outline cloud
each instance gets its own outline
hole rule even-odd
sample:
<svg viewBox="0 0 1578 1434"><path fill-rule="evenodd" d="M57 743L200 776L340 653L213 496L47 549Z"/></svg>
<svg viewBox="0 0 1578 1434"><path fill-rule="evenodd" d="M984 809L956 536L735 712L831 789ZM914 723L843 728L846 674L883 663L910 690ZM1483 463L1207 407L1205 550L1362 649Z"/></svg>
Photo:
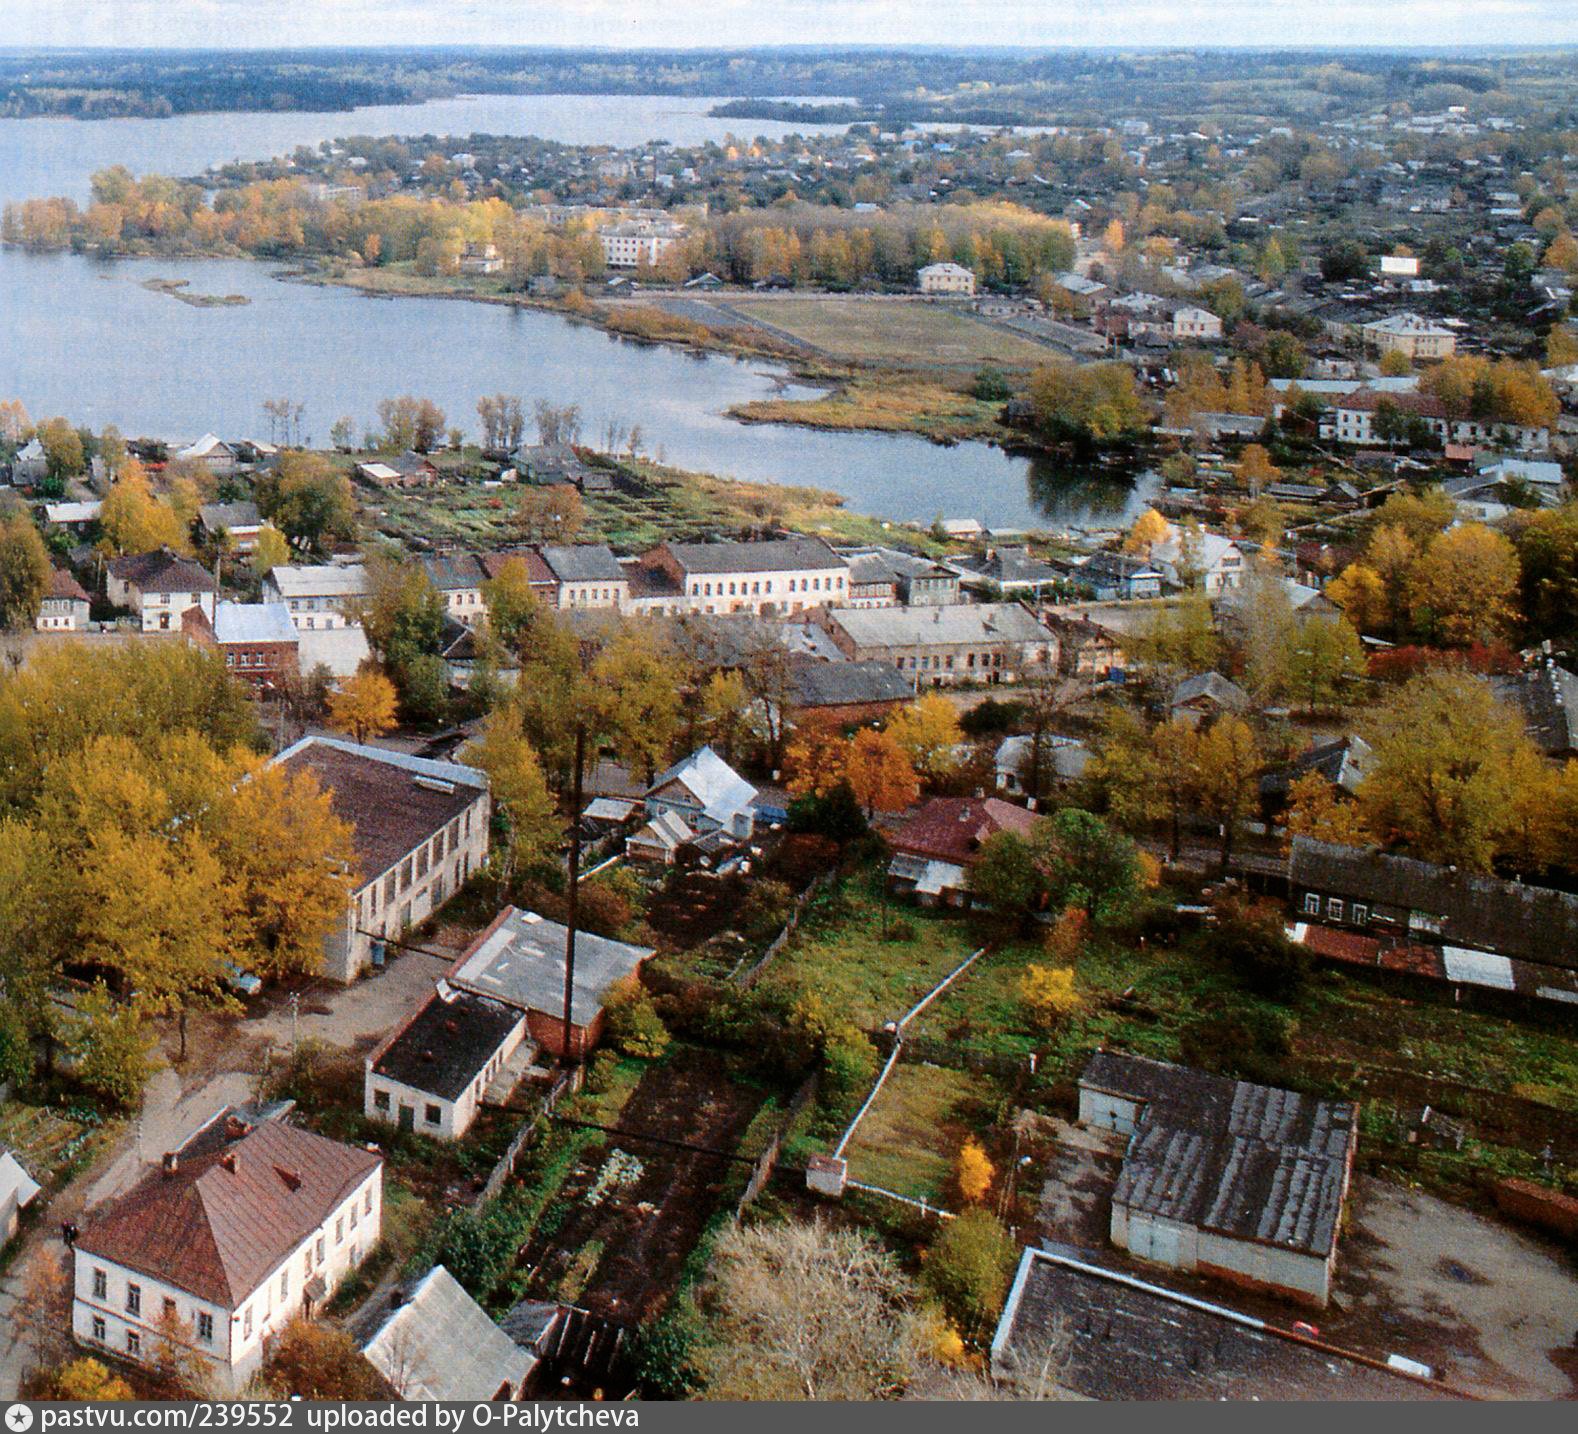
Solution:
<svg viewBox="0 0 1578 1434"><path fill-rule="evenodd" d="M7 45L218 46L417 44L567 44L607 46L706 46L775 43L872 43L1112 46L1218 44L1277 45L1463 45L1554 44L1578 41L1578 7L1569 0L1331 0L1318 6L1302 0L957 0L773 0L509 0L219 0L4 0Z"/></svg>

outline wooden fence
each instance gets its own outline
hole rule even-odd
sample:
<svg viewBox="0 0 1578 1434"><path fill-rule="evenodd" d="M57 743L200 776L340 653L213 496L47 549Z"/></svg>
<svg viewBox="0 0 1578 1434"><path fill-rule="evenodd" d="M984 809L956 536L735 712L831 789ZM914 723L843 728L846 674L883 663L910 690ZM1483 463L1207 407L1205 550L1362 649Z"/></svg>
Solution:
<svg viewBox="0 0 1578 1434"><path fill-rule="evenodd" d="M513 1174L522 1152L562 1098L579 1090L584 1081L584 1066L577 1066L569 1071L560 1071L543 1097L538 1109L523 1122L490 1173L474 1203L479 1207L496 1197Z"/></svg>
<svg viewBox="0 0 1578 1434"><path fill-rule="evenodd" d="M784 949L797 929L805 911L814 897L830 883L836 873L830 870L820 874L797 896L785 925L760 958L747 970L730 978L747 991L754 986L766 968Z"/></svg>
<svg viewBox="0 0 1578 1434"><path fill-rule="evenodd" d="M783 1119L754 1165L751 1175L735 1209L735 1221L739 1220L747 1208L754 1202L775 1172L785 1140L795 1121L817 1095L818 1075L814 1071L800 1086L788 1105Z"/></svg>

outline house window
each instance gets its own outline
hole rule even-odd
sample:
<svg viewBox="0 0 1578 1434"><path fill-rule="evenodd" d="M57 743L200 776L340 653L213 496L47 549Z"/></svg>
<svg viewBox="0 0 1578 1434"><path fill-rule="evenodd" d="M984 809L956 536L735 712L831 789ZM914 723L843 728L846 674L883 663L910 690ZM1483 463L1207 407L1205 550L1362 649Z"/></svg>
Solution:
<svg viewBox="0 0 1578 1434"><path fill-rule="evenodd" d="M214 1326L212 1314L207 1312L198 1312L196 1323L197 1337L200 1342L212 1343L214 1335Z"/></svg>
<svg viewBox="0 0 1578 1434"><path fill-rule="evenodd" d="M126 1312L133 1315L141 1315L141 1289L139 1284L129 1283L127 1287L126 1304Z"/></svg>
<svg viewBox="0 0 1578 1434"><path fill-rule="evenodd" d="M395 872L391 871L386 877L384 883L383 895L385 904L391 902L396 894L396 885L397 877Z"/></svg>
<svg viewBox="0 0 1578 1434"><path fill-rule="evenodd" d="M344 1224L343 1217L338 1217L335 1223L335 1242L336 1246L343 1244L344 1234Z"/></svg>
<svg viewBox="0 0 1578 1434"><path fill-rule="evenodd" d="M1304 914L1319 916L1321 908L1321 899L1318 893L1310 892L1304 896Z"/></svg>
<svg viewBox="0 0 1578 1434"><path fill-rule="evenodd" d="M390 1109L390 1093L385 1090L375 1090L374 1095L374 1105L375 1109L386 1112Z"/></svg>
<svg viewBox="0 0 1578 1434"><path fill-rule="evenodd" d="M441 1119L441 1112L440 1107L436 1104L428 1103L425 1107L425 1117L426 1123L433 1125L439 1124Z"/></svg>
<svg viewBox="0 0 1578 1434"><path fill-rule="evenodd" d="M96 1341L104 1341L107 1335L106 1322L102 1316L92 1316L92 1338Z"/></svg>
<svg viewBox="0 0 1578 1434"><path fill-rule="evenodd" d="M303 1271L304 1281L310 1277L313 1264L312 1250L310 1246L303 1251Z"/></svg>
<svg viewBox="0 0 1578 1434"><path fill-rule="evenodd" d="M366 1213L370 1214L372 1210L373 1198L372 1189L370 1185L364 1192L364 1209Z"/></svg>
<svg viewBox="0 0 1578 1434"><path fill-rule="evenodd" d="M289 1288L289 1271L286 1269L281 1271L280 1280L279 1293L282 1303L288 1298Z"/></svg>
<svg viewBox="0 0 1578 1434"><path fill-rule="evenodd" d="M107 1294L107 1273L102 1269L95 1268L92 1272L92 1293L95 1298L105 1298Z"/></svg>
<svg viewBox="0 0 1578 1434"><path fill-rule="evenodd" d="M316 1241L316 1260L319 1265L324 1264L326 1257L326 1241L324 1236L320 1235Z"/></svg>
<svg viewBox="0 0 1578 1434"><path fill-rule="evenodd" d="M429 868L429 855L428 848L425 844L416 855L416 877L418 881L426 876Z"/></svg>
<svg viewBox="0 0 1578 1434"><path fill-rule="evenodd" d="M1327 912L1329 919L1341 921L1344 915L1344 900L1333 897L1328 899L1327 906Z"/></svg>
<svg viewBox="0 0 1578 1434"><path fill-rule="evenodd" d="M353 1231L357 1228L359 1221L359 1211L354 1199L349 1208L349 1216L350 1226Z"/></svg>
<svg viewBox="0 0 1578 1434"><path fill-rule="evenodd" d="M409 888L412 878L413 860L408 857L402 864L400 870L400 888L402 892Z"/></svg>
<svg viewBox="0 0 1578 1434"><path fill-rule="evenodd" d="M141 1343L140 1332L133 1330L128 1330L126 1334L126 1349L128 1354L133 1357L140 1357Z"/></svg>
<svg viewBox="0 0 1578 1434"><path fill-rule="evenodd" d="M253 1318L252 1307L248 1304L243 1313L243 1327L242 1334L244 1339L248 1338L252 1335Z"/></svg>
<svg viewBox="0 0 1578 1434"><path fill-rule="evenodd" d="M176 1302L173 1298L166 1296L163 1300L162 1306L163 1310L163 1317L167 1320L172 1320L177 1316Z"/></svg>
<svg viewBox="0 0 1578 1434"><path fill-rule="evenodd" d="M1352 920L1354 924L1361 925L1367 924L1369 919L1369 909L1367 905L1356 903L1352 909Z"/></svg>

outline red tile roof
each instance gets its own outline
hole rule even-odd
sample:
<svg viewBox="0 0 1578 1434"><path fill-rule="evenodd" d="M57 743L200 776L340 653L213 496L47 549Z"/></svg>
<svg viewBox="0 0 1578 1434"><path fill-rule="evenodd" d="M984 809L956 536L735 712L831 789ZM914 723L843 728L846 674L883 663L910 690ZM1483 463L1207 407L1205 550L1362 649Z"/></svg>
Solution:
<svg viewBox="0 0 1578 1434"><path fill-rule="evenodd" d="M163 1281L229 1310L241 1305L383 1161L379 1154L269 1120L232 1142L181 1161L176 1172L155 1171L81 1230L76 1248Z"/></svg>
<svg viewBox="0 0 1578 1434"><path fill-rule="evenodd" d="M1002 831L1011 831L1022 837L1028 837L1039 819L1034 813L997 798L962 798L938 797L930 800L894 833L891 844L896 851L966 865L974 864L981 845L990 837Z"/></svg>
<svg viewBox="0 0 1578 1434"><path fill-rule="evenodd" d="M52 567L49 586L46 596L55 599L68 599L89 601L89 596L69 571L58 567Z"/></svg>

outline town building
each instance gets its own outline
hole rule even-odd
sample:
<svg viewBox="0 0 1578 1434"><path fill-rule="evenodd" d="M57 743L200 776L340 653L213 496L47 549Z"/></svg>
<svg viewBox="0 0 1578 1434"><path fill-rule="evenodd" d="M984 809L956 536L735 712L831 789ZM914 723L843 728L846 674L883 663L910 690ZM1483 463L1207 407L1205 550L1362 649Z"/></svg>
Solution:
<svg viewBox="0 0 1578 1434"><path fill-rule="evenodd" d="M214 579L195 561L180 556L167 547L153 552L112 558L106 566L106 596L115 607L128 608L139 618L143 631L180 631L182 614L189 608L199 608L211 624L218 592Z"/></svg>
<svg viewBox="0 0 1578 1434"><path fill-rule="evenodd" d="M848 605L858 607L926 606L958 604L960 589L959 575L935 561L887 547L839 550L848 565Z"/></svg>
<svg viewBox="0 0 1578 1434"><path fill-rule="evenodd" d="M1176 339L1209 342L1219 341L1223 335L1223 321L1212 312L1198 306L1184 305L1174 310L1172 316L1172 337Z"/></svg>
<svg viewBox="0 0 1578 1434"><path fill-rule="evenodd" d="M360 625L354 607L368 592L366 569L362 564L342 565L281 565L273 568L263 582L264 601L284 603L296 628L310 631Z"/></svg>
<svg viewBox="0 0 1578 1434"><path fill-rule="evenodd" d="M504 261L496 246L491 243L466 243L457 262L459 273L471 276L487 276L503 273Z"/></svg>
<svg viewBox="0 0 1578 1434"><path fill-rule="evenodd" d="M1292 936L1319 956L1385 970L1397 970L1458 986L1578 1004L1578 894L1441 866L1404 856L1295 836L1289 860L1289 882L1295 919Z"/></svg>
<svg viewBox="0 0 1578 1434"><path fill-rule="evenodd" d="M238 1393L264 1362L266 1343L292 1319L320 1308L381 1237L383 1157L366 1147L344 1144L286 1124L273 1112L231 1108L220 1113L127 1192L86 1217L73 1247L72 1334L79 1345L136 1363L153 1364L172 1318L225 1392Z"/></svg>
<svg viewBox="0 0 1578 1434"><path fill-rule="evenodd" d="M531 593L548 607L559 607L559 580L538 551L529 547L519 547L483 554L479 558L485 581L497 579L510 564L521 563Z"/></svg>
<svg viewBox="0 0 1578 1434"><path fill-rule="evenodd" d="M790 659L788 709L793 722L812 720L840 727L862 725L883 720L915 698L911 682L890 663L875 661L825 661L799 655Z"/></svg>
<svg viewBox="0 0 1578 1434"><path fill-rule="evenodd" d="M398 1398L407 1401L505 1402L519 1400L539 1362L536 1355L518 1345L470 1296L443 1264L435 1265L409 1291L401 1290L388 1313L361 1352Z"/></svg>
<svg viewBox="0 0 1578 1434"><path fill-rule="evenodd" d="M1514 675L1491 678L1491 685L1498 699L1517 710L1523 718L1527 735L1549 757L1562 761L1578 758L1578 676L1553 661L1547 660L1539 665Z"/></svg>
<svg viewBox="0 0 1578 1434"><path fill-rule="evenodd" d="M42 599L35 626L38 631L82 631L86 629L90 616L90 599L87 593L67 569L52 566L50 578Z"/></svg>
<svg viewBox="0 0 1578 1434"><path fill-rule="evenodd" d="M230 551L245 556L255 552L259 537L266 524L255 503L249 502L204 504L199 509L199 527L209 541L217 542L222 534L228 536Z"/></svg>
<svg viewBox="0 0 1578 1434"><path fill-rule="evenodd" d="M350 983L374 963L373 943L399 937L442 907L487 860L491 807L486 776L473 768L326 737L307 736L278 755L273 762L291 772L310 772L329 795L335 814L351 826L354 857L345 918L325 941L324 976L340 983Z"/></svg>
<svg viewBox="0 0 1578 1434"><path fill-rule="evenodd" d="M1025 546L989 548L983 553L945 560L945 566L959 576L962 586L975 592L991 596L1039 599L1048 588L1054 587L1063 579L1060 570L1031 555Z"/></svg>
<svg viewBox="0 0 1578 1434"><path fill-rule="evenodd" d="M1171 524L1165 537L1152 544L1147 559L1160 572L1167 587L1176 590L1203 590L1207 595L1215 596L1242 583L1245 563L1242 551L1232 539L1200 529Z"/></svg>
<svg viewBox="0 0 1578 1434"><path fill-rule="evenodd" d="M1357 1141L1358 1111L1353 1103L1326 1101L1145 1058L1098 1050L1079 1078L1079 1122L1130 1138L1112 1200L1110 1238L1117 1248L1164 1266L1278 1294L1322 1308L1328 1303Z"/></svg>
<svg viewBox="0 0 1578 1434"><path fill-rule="evenodd" d="M567 927L539 915L507 906L459 957L446 977L450 985L525 1012L528 1037L543 1051L561 1059L568 1049L577 1060L585 1057L599 1042L605 1025L604 1002L615 987L634 976L653 951L586 932L577 932L568 1044L563 1023Z"/></svg>
<svg viewBox="0 0 1578 1434"><path fill-rule="evenodd" d="M1439 360L1455 354L1456 336L1454 331L1411 312L1405 312L1360 325L1360 331L1367 345L1380 352L1400 352L1412 360Z"/></svg>
<svg viewBox="0 0 1578 1434"><path fill-rule="evenodd" d="M926 295L973 296L976 292L976 277L971 270L952 262L941 262L922 267L917 272L916 281L919 292Z"/></svg>
<svg viewBox="0 0 1578 1434"><path fill-rule="evenodd" d="M12 1151L0 1145L0 1249L17 1234L22 1213L30 1206L41 1192L41 1188Z"/></svg>
<svg viewBox="0 0 1578 1434"><path fill-rule="evenodd" d="M690 611L713 614L782 615L849 601L849 564L820 538L793 537L756 542L663 543L642 556L639 566L659 571L687 602Z"/></svg>
<svg viewBox="0 0 1578 1434"><path fill-rule="evenodd" d="M1353 797L1373 766L1373 751L1361 736L1349 735L1314 745L1290 761L1265 773L1259 783L1262 809L1267 820L1273 820L1288 807L1292 786L1305 777L1318 774L1341 797Z"/></svg>
<svg viewBox="0 0 1578 1434"><path fill-rule="evenodd" d="M819 621L840 652L851 661L886 661L909 676L916 687L971 681L1014 681L1028 668L1047 662L1054 653L1054 639L1044 624L1018 604L964 604L915 608L827 609Z"/></svg>
<svg viewBox="0 0 1578 1434"><path fill-rule="evenodd" d="M1126 670L1127 659L1118 636L1101 624L1079 615L1049 613L1043 620L1053 639L1053 664L1061 676L1092 681L1107 681Z"/></svg>
<svg viewBox="0 0 1578 1434"><path fill-rule="evenodd" d="M233 476L237 467L237 457L234 449L214 434L208 433L192 443L174 450L170 455L171 462L175 463L201 466L212 476L218 478Z"/></svg>
<svg viewBox="0 0 1578 1434"><path fill-rule="evenodd" d="M430 581L443 600L448 616L469 628L486 615L482 589L488 578L480 559L470 554L445 554L421 558L421 565Z"/></svg>
<svg viewBox="0 0 1578 1434"><path fill-rule="evenodd" d="M1132 555L1102 552L1094 555L1074 569L1073 576L1078 583L1089 588L1091 596L1098 601L1150 599L1161 597L1162 573L1147 560Z"/></svg>
<svg viewBox="0 0 1578 1434"><path fill-rule="evenodd" d="M1108 1267L1094 1251L1048 1242L1024 1249L991 1345L990 1366L993 1377L1030 1400L1062 1396L1105 1401L1379 1401L1457 1398L1422 1374L1341 1351L1326 1341Z"/></svg>
<svg viewBox="0 0 1578 1434"><path fill-rule="evenodd" d="M1408 427L1416 420L1436 442L1468 445L1493 444L1526 452L1543 452L1550 448L1551 433L1548 426L1502 422L1478 417L1454 415L1440 400L1429 394L1383 391L1373 386L1359 389L1334 401L1330 423L1322 425L1322 435L1353 446L1382 446L1408 442Z"/></svg>
<svg viewBox="0 0 1578 1434"><path fill-rule="evenodd" d="M1041 737L1039 747L1033 735L1019 734L1005 738L994 755L994 776L997 789L1012 795L1034 795L1044 797L1055 784L1075 782L1082 777L1091 757L1090 749L1077 738L1047 733ZM1034 770L1038 763L1041 769L1039 776Z"/></svg>
<svg viewBox="0 0 1578 1434"><path fill-rule="evenodd" d="M1196 727L1206 724L1222 715L1237 715L1247 712L1251 706L1250 698L1243 688L1221 674L1211 671L1186 676L1175 686L1169 702L1169 715L1174 720L1180 720Z"/></svg>
<svg viewBox="0 0 1578 1434"><path fill-rule="evenodd" d="M539 550L540 557L555 579L557 586L557 606L564 609L587 608L605 608L622 609L628 601L630 585L626 572L608 546L599 544L578 544L574 545L544 545Z"/></svg>
<svg viewBox="0 0 1578 1434"><path fill-rule="evenodd" d="M472 1125L495 1081L513 1085L521 1070L512 1060L526 1037L526 1017L521 1010L451 987L442 980L430 997L366 1057L364 1079L364 1117L446 1141L461 1138Z"/></svg>
<svg viewBox="0 0 1578 1434"><path fill-rule="evenodd" d="M665 254L684 237L686 230L684 225L667 221L633 220L602 227L598 232L606 268L622 270L657 265Z"/></svg>
<svg viewBox="0 0 1578 1434"><path fill-rule="evenodd" d="M649 823L627 840L627 853L634 858L672 864L680 847L694 846L709 855L750 839L754 828L754 804L757 792L707 744L657 776L642 798Z"/></svg>
<svg viewBox="0 0 1578 1434"><path fill-rule="evenodd" d="M355 470L359 478L375 486L386 488L407 489L429 486L437 481L439 474L434 464L422 454L408 451L401 454L357 463Z"/></svg>
<svg viewBox="0 0 1578 1434"><path fill-rule="evenodd" d="M227 670L259 691L283 692L298 676L299 636L287 608L281 603L245 604L220 600L210 630L212 641L223 655Z"/></svg>
<svg viewBox="0 0 1578 1434"><path fill-rule="evenodd" d="M967 906L970 902L968 873L979 859L982 847L991 837L1005 831L1029 839L1038 818L1025 809L997 798L933 797L890 836L892 855L887 874L888 888L925 906Z"/></svg>

